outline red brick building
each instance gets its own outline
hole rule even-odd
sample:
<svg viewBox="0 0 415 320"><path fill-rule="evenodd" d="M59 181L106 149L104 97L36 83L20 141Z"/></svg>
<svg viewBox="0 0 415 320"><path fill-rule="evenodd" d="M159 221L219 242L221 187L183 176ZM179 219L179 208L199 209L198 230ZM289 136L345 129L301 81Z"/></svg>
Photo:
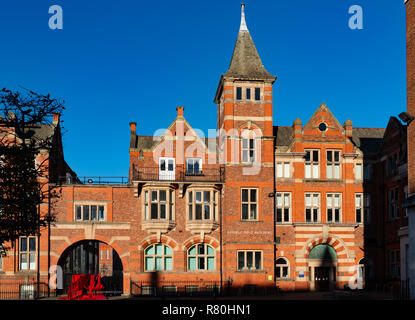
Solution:
<svg viewBox="0 0 415 320"><path fill-rule="evenodd" d="M341 125L326 104L321 104L310 119L296 119L291 126L274 126L273 97L275 77L265 69L247 27L243 9L241 24L229 69L220 78L214 100L217 106L217 133L212 137L201 137L184 118L184 107L176 107L176 118L160 136L141 136L136 123L130 123L130 163L128 183L122 184L87 182L81 184L75 176L65 182L61 198L54 209L58 217L49 234L43 233L37 244L40 248L36 256L41 277L48 280L48 265L62 266L66 287L72 274L109 272L104 276L117 278L115 289L126 294L133 292L151 293L156 282L167 291L175 291L181 282L190 291L216 288L253 290L277 286L284 290L327 290L393 281L400 278L398 252L405 243L407 220L401 202L404 198L407 178L406 126L392 116L387 128L356 128L350 119ZM31 272L19 270L19 253L15 250L3 258L3 276L27 275Z"/></svg>

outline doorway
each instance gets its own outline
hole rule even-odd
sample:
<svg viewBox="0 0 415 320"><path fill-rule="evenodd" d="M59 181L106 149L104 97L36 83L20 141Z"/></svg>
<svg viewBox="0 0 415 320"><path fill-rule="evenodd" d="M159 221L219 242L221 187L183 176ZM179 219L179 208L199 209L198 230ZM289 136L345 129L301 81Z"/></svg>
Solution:
<svg viewBox="0 0 415 320"><path fill-rule="evenodd" d="M329 291L330 287L330 267L315 267L314 278L315 285L315 289L318 291Z"/></svg>
<svg viewBox="0 0 415 320"><path fill-rule="evenodd" d="M308 265L309 263L310 281L310 288L313 292L314 290L321 291L327 291L334 290L337 286L337 255L334 249L330 246L326 244L319 244L310 251Z"/></svg>

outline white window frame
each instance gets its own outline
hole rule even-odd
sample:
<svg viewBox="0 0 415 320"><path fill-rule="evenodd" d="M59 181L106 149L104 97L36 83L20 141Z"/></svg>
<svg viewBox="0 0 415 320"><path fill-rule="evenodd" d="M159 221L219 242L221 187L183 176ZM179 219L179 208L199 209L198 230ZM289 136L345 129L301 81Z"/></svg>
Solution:
<svg viewBox="0 0 415 320"><path fill-rule="evenodd" d="M340 193L327 193L326 196L326 210L327 216L326 214L327 222L330 223L341 223L342 219L342 194ZM331 212L331 219L329 219L329 210L333 210ZM338 210L338 219L336 219L336 210Z"/></svg>
<svg viewBox="0 0 415 320"><path fill-rule="evenodd" d="M240 217L242 222L243 221L258 221L259 219L259 190L258 188L248 187L242 187L240 193L241 213ZM248 209L248 217L246 218L243 217L243 211L244 205L247 205ZM248 193L248 200L244 201L243 197L243 193L245 189ZM256 197L255 201L253 201L251 195L252 197L251 191L255 191L256 195ZM252 206L255 206L255 217L252 216Z"/></svg>
<svg viewBox="0 0 415 320"><path fill-rule="evenodd" d="M280 192L276 193L276 202L275 200L276 208L276 215L275 219L276 223L289 223L291 220L291 193L289 192ZM281 210L281 219L278 219L279 215L277 210ZM286 213L288 209L288 219L286 219Z"/></svg>
<svg viewBox="0 0 415 320"><path fill-rule="evenodd" d="M190 158L186 158L186 171L185 171L187 175L198 175L202 173L202 160L201 158L191 157ZM198 170L200 171L196 172L192 172L188 171L189 163L189 162L193 162L193 171L194 171L194 166L197 161L198 164Z"/></svg>
<svg viewBox="0 0 415 320"><path fill-rule="evenodd" d="M356 163L355 166L355 180L363 180L363 164L361 163Z"/></svg>
<svg viewBox="0 0 415 320"><path fill-rule="evenodd" d="M29 237L19 237L19 270L24 271L33 271L37 270L37 248L38 244L37 241L37 237L31 236L27 236ZM30 249L30 240L34 240L35 244L35 246L33 250ZM25 239L26 245L26 250L22 250L22 243L23 239ZM24 256L27 258L23 259L23 257Z"/></svg>
<svg viewBox="0 0 415 320"><path fill-rule="evenodd" d="M285 259L287 258L281 256L276 259L276 276L275 274L276 279L288 279L290 276L290 267L288 259ZM280 263L277 262L280 260L284 260L285 262L284 264ZM284 270L286 267L286 276L284 276ZM278 274L279 272L280 276L278 278Z"/></svg>
<svg viewBox="0 0 415 320"><path fill-rule="evenodd" d="M309 160L305 159L305 179L319 179L320 177L320 158L321 160L320 154L320 150L318 149L306 149L305 151L306 153L310 152L310 158ZM315 158L315 152L317 152L317 156L318 158L316 162Z"/></svg>
<svg viewBox="0 0 415 320"><path fill-rule="evenodd" d="M276 174L277 178L290 178L290 167L291 167L289 162L277 162L276 165Z"/></svg>
<svg viewBox="0 0 415 320"><path fill-rule="evenodd" d="M305 192L305 221L308 223L319 223L321 220L321 197L320 193L311 192L307 192L306 194ZM307 217L307 209L311 210L310 211L310 219L308 222ZM310 198L310 202L307 201L307 198ZM316 211L317 213L317 220L316 217Z"/></svg>
<svg viewBox="0 0 415 320"><path fill-rule="evenodd" d="M341 150L326 150L326 166L327 170L326 171L326 175L327 179L340 179L341 177L341 165L340 156ZM330 152L332 159L332 161L328 162L329 154ZM335 156L338 152L338 160L335 160Z"/></svg>

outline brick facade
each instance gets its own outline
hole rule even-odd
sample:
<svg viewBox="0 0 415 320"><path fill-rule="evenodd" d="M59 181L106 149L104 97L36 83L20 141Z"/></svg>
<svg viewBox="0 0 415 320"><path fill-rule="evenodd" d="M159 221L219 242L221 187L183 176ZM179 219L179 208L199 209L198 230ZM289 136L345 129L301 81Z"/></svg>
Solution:
<svg viewBox="0 0 415 320"><path fill-rule="evenodd" d="M62 188L62 196L54 208L58 220L51 228L51 233L43 232L40 238L40 275L43 280L48 279L47 265L64 265L69 252L85 241L100 241L100 250L112 248L121 265L123 293L129 294L133 284L154 280L165 282L193 281L200 283L215 283L224 287L239 288L248 285L262 287L279 287L284 290L313 290L342 288L346 285L353 286L359 281L359 270L366 272L365 285L394 281L388 268L391 250L399 250L408 222L401 204L406 191L407 176L406 127L393 117L386 128L354 128L351 119L341 125L325 104L320 105L310 119L296 119L290 127L274 126L272 97L276 78L265 70L247 29L244 15L230 68L221 78L215 97L218 119L217 124L218 136L201 138L186 120L183 107L176 107L176 118L159 137L136 135L140 128L131 121L129 184L123 185L66 183ZM16 248L3 258L3 276L34 275L20 271ZM390 190L397 191L397 210L390 219L391 204ZM107 263L99 257L100 270ZM250 61L243 53L250 52ZM408 94L408 111L411 98Z"/></svg>

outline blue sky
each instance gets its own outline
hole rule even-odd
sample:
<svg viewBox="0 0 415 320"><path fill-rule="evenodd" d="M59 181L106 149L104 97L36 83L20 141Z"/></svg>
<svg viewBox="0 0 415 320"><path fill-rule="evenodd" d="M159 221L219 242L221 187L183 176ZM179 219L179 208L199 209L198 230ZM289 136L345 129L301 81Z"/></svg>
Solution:
<svg viewBox="0 0 415 320"><path fill-rule="evenodd" d="M176 116L176 105L185 106L184 115L193 127L205 131L216 128L216 108L213 99L221 74L227 72L240 24L240 0L203 1L195 0L158 1L52 0L15 0L0 2L0 86L16 90L20 86L65 100L66 110L63 116L65 132L63 140L66 161L81 176L128 176L129 122L136 121L139 135L152 135L157 129L169 126ZM248 27L266 69L278 77L274 85L274 124L288 126L298 117L305 123L321 103L325 102L341 123L350 118L356 127L386 127L390 116L396 116L406 109L406 76L405 9L404 0L301 0L293 1L271 0L246 1L246 18ZM47 26L50 16L48 12L50 5L60 5L63 10L63 30L52 30ZM363 30L351 30L348 26L351 5L360 5L363 10Z"/></svg>

